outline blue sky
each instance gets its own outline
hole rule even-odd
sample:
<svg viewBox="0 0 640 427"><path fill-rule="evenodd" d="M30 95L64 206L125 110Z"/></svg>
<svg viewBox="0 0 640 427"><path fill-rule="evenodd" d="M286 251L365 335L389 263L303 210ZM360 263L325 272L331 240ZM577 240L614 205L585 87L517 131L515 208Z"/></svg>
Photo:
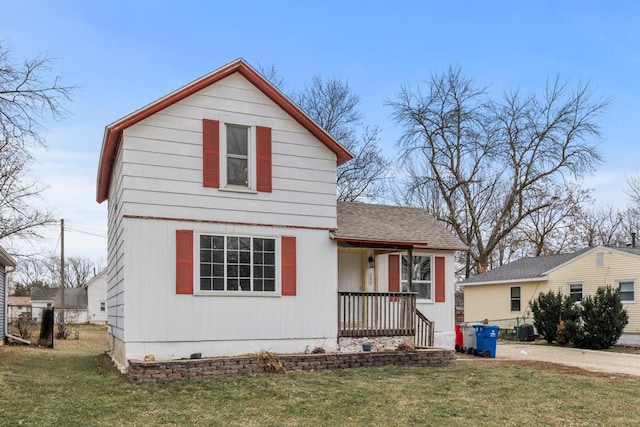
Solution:
<svg viewBox="0 0 640 427"><path fill-rule="evenodd" d="M78 86L63 122L47 122L48 152L38 152L33 174L49 186L42 201L78 230L106 236L106 204L95 204L95 179L104 126L183 85L241 56L255 66L273 64L285 81L286 88L302 89L314 75L333 76L348 82L361 99L361 108L368 124L377 124L383 129L381 145L391 157L401 130L392 123L386 101L393 99L403 85L418 85L432 73L444 71L451 65L461 67L465 73L497 94L516 88L526 91L542 90L548 77L557 75L572 82L588 81L599 96L613 100L600 122L603 134L601 146L606 162L583 185L594 190L598 203L624 206L625 177L637 173L640 148L637 137L640 124L640 2L630 0L613 2L589 1L322 1L134 1L1 1L0 40L10 45L16 58L46 54L57 59L54 66L68 84ZM106 259L106 238L71 230L66 237L66 253ZM55 227L49 229L49 238L27 251L53 251L58 247Z"/></svg>

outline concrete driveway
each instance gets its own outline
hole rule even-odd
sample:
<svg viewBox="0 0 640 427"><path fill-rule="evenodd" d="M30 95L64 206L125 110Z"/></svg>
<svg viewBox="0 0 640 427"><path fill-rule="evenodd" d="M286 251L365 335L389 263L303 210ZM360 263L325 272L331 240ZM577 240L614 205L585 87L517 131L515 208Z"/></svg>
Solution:
<svg viewBox="0 0 640 427"><path fill-rule="evenodd" d="M552 346L529 343L501 343L497 344L496 359L503 360L528 360L554 363L581 368L589 371L616 374L626 374L640 377L640 355L634 354L627 354Z"/></svg>

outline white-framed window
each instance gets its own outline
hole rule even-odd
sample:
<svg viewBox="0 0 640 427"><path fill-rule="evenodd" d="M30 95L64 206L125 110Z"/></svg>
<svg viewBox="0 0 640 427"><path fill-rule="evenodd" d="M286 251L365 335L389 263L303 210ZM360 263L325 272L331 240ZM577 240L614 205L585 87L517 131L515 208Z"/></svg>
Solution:
<svg viewBox="0 0 640 427"><path fill-rule="evenodd" d="M521 287L517 286L518 287L511 287L510 290L510 311L513 312L520 312L521 310Z"/></svg>
<svg viewBox="0 0 640 427"><path fill-rule="evenodd" d="M599 267L603 267L604 265L604 253L602 252L596 254L596 266Z"/></svg>
<svg viewBox="0 0 640 427"><path fill-rule="evenodd" d="M100 312L105 312L106 310L106 302L102 301L100 303Z"/></svg>
<svg viewBox="0 0 640 427"><path fill-rule="evenodd" d="M432 300L432 257L429 255L418 255L413 257L412 286L412 291L418 293L417 298L424 300ZM409 264L409 260L408 256L404 255L402 257L402 278L401 282L402 288L402 292L408 292Z"/></svg>
<svg viewBox="0 0 640 427"><path fill-rule="evenodd" d="M252 188L251 183L252 173L254 166L251 160L252 144L252 128L248 126L226 123L224 125L224 133L225 149L223 152L225 155L225 169L226 187L233 187Z"/></svg>
<svg viewBox="0 0 640 427"><path fill-rule="evenodd" d="M581 302L583 299L583 284L580 282L576 282L574 283L568 283L567 286L568 295L576 302Z"/></svg>
<svg viewBox="0 0 640 427"><path fill-rule="evenodd" d="M620 298L623 303L626 302L626 303L635 302L635 280L619 280L615 283L617 283L617 287L619 291Z"/></svg>
<svg viewBox="0 0 640 427"><path fill-rule="evenodd" d="M197 252L199 254L198 261L195 265L197 277L199 281L199 292L222 292L238 294L247 293L276 294L277 268L277 240L273 237L238 236L206 234L199 234Z"/></svg>

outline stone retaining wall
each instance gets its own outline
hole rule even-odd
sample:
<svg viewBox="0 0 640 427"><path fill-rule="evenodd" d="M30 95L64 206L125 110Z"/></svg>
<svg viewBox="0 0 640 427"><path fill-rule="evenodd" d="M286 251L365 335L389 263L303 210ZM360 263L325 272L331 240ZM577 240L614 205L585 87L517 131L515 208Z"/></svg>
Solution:
<svg viewBox="0 0 640 427"><path fill-rule="evenodd" d="M295 354L282 354L263 353L243 356L146 362L138 360L130 360L126 377L133 382L154 382L184 379L223 376L238 374L252 374L268 372L279 372L355 368L362 367L399 366L432 367L452 366L456 364L456 358L454 350L440 349L421 349L414 351L396 351L353 353Z"/></svg>

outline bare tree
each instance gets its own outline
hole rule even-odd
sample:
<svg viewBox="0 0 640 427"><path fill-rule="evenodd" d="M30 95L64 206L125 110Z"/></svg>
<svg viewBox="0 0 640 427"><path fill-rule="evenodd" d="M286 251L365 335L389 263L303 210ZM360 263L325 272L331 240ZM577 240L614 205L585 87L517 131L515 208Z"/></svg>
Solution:
<svg viewBox="0 0 640 427"><path fill-rule="evenodd" d="M593 170L602 160L593 140L600 136L596 120L609 101L594 100L588 85L579 84L573 89L556 79L549 82L542 96L507 93L499 100L490 99L485 88L479 87L458 69L452 68L445 73L432 75L426 89L403 87L392 105L394 120L405 128L400 143L402 163L419 165L406 169L409 179L407 189L410 193L427 189L430 195L437 198L438 209L430 212L446 223L470 249L470 260L475 264L466 266L468 273L485 271L495 250L522 222L538 212L553 206L556 195L548 189L555 183L564 182L565 176L579 177Z"/></svg>
<svg viewBox="0 0 640 427"><path fill-rule="evenodd" d="M61 101L68 100L73 88L60 83L59 75L51 77L52 67L52 60L44 55L17 64L11 54L11 50L0 42L0 239L7 237L30 237L36 235L36 227L53 222L51 213L33 207L32 202L42 191L43 187L27 179L28 166L34 161L30 150L37 145L44 146L42 121L49 117L60 119L64 112Z"/></svg>
<svg viewBox="0 0 640 427"><path fill-rule="evenodd" d="M363 125L364 116L358 109L360 98L352 90L348 83L335 78L324 79L319 76L314 76L310 85L299 91L285 91L285 82L273 65L267 66L258 65L258 69L263 76L293 101L310 117L354 155L352 160L338 167L336 179L338 201L354 201L366 199L378 199L385 194L390 161L384 157L378 144L380 129L376 126Z"/></svg>
<svg viewBox="0 0 640 427"><path fill-rule="evenodd" d="M79 256L67 258L66 263L65 261L66 271L65 278L67 287L82 287L87 285L89 281L96 273L96 265L92 260L87 257Z"/></svg>
<svg viewBox="0 0 640 427"><path fill-rule="evenodd" d="M580 216L578 223L582 241L589 247L600 245L614 245L625 244L630 238L630 233L628 233L624 223L625 216L623 212L611 205L587 210Z"/></svg>
<svg viewBox="0 0 640 427"><path fill-rule="evenodd" d="M352 90L348 83L334 78L324 79L316 75L312 80L312 84L303 91L292 94L292 98L305 112L354 155L354 159L338 167L337 172L337 194L338 200L349 201L380 198L386 191L386 180L390 162L383 155L381 149L378 145L380 130L376 125L372 127L363 125L363 115L358 109L360 98Z"/></svg>

